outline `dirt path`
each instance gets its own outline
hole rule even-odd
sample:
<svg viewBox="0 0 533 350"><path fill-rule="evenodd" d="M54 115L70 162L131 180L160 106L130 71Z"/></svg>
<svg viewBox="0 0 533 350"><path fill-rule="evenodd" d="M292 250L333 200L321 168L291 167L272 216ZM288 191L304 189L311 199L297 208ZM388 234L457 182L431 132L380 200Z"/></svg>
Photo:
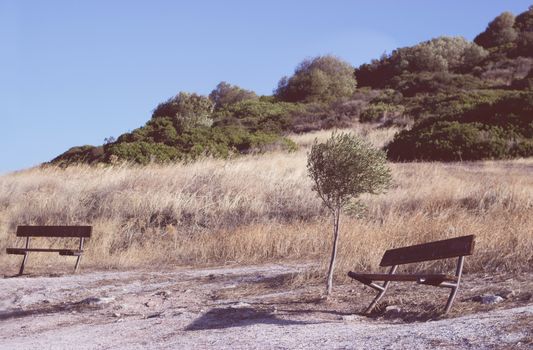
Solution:
<svg viewBox="0 0 533 350"><path fill-rule="evenodd" d="M9 278L0 279L0 349L132 349L151 348L174 349L317 349L342 349L377 348L404 349L451 348L533 348L533 302L529 293L531 274L513 281L505 280L505 286L513 286L513 296L497 306L476 307L470 296L483 291L483 276L471 277L474 288L466 283L463 295L458 302L457 311L446 318L439 318L432 313L402 311L416 304L417 294L388 299L401 306L400 310L392 309L370 318L356 314L372 295L353 285L338 286L334 300L326 301L319 298L320 286L303 287L293 281L295 275L305 270L305 266L268 265L212 269L188 269L165 271L88 272L77 275ZM423 308L440 307L441 294L430 294L430 299L417 303Z"/></svg>

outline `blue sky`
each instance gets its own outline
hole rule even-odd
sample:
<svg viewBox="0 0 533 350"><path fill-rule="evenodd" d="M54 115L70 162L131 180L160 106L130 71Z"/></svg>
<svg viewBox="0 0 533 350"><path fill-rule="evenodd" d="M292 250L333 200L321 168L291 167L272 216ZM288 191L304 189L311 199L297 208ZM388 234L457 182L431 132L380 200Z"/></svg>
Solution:
<svg viewBox="0 0 533 350"><path fill-rule="evenodd" d="M432 1L424 0L340 1L280 1L276 0L260 1L118 1L53 1L0 0L0 173L26 168L49 160L73 146L87 144L102 144L105 137L118 135L145 124L157 104L183 90L207 94L222 80L265 94L271 94L281 76L291 74L294 68L302 59L322 54L335 54L356 66L395 48L409 45L441 35L460 35L472 40L498 14L507 10L516 14L527 9L531 1L464 0Z"/></svg>

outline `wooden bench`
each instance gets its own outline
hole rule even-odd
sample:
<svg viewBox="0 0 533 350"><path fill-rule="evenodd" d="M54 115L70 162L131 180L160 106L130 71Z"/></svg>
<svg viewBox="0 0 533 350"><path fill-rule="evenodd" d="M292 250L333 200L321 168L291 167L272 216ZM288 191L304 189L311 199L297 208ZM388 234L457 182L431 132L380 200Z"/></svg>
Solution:
<svg viewBox="0 0 533 350"><path fill-rule="evenodd" d="M28 254L31 252L53 252L63 256L77 256L77 258L74 271L76 272L78 269L83 251L84 240L91 237L92 230L92 226L17 226L16 237L26 237L26 243L24 248L6 248L6 254L24 255L24 257L20 268L19 275L23 275L24 268L27 261ZM37 248L30 248L30 237L48 237L71 238L79 238L79 249L59 249Z"/></svg>
<svg viewBox="0 0 533 350"><path fill-rule="evenodd" d="M388 250L384 254L381 261L380 266L390 268L388 273L382 274L357 273L350 271L348 276L378 291L378 294L366 310L365 313L370 313L377 303L384 295L391 281L410 281L439 287L450 288L451 290L445 309L444 313L447 313L451 308L459 287L464 261L464 257L473 253L474 245L474 235L465 236L422 244ZM458 257L455 275L441 274L395 274L399 265L450 258ZM375 281L384 281L383 285L376 284Z"/></svg>

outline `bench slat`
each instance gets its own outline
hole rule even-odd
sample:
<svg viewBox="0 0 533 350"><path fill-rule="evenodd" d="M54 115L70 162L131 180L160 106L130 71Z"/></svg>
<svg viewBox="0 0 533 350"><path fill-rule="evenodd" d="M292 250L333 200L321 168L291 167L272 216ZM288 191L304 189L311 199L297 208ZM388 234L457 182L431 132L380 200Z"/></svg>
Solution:
<svg viewBox="0 0 533 350"><path fill-rule="evenodd" d="M16 235L19 237L67 237L90 238L92 231L92 226L18 226Z"/></svg>
<svg viewBox="0 0 533 350"><path fill-rule="evenodd" d="M444 274L380 274L360 273L356 273L351 271L347 274L350 277L364 283L368 282L377 281L430 281L434 282L453 281L457 281L457 277L455 276Z"/></svg>
<svg viewBox="0 0 533 350"><path fill-rule="evenodd" d="M383 256L380 265L381 267L434 260L471 255L473 252L475 235L466 236L460 237L411 246L387 250Z"/></svg>
<svg viewBox="0 0 533 350"><path fill-rule="evenodd" d="M56 252L60 254L61 255L78 255L83 253L83 250L71 249L57 249L35 248L6 248L6 253L9 254L13 254L22 255L26 253L27 252Z"/></svg>

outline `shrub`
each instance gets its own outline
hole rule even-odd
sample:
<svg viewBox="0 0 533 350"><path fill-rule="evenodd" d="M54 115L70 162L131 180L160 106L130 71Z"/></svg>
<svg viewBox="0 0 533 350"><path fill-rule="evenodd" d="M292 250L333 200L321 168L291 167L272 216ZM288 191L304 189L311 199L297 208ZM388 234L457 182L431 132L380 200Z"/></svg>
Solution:
<svg viewBox="0 0 533 350"><path fill-rule="evenodd" d="M62 154L53 159L50 163L56 164L60 166L67 166L72 164L81 163L93 163L97 162L101 160L104 154L104 146L99 146L97 147L89 145L79 146L73 147L68 150Z"/></svg>
<svg viewBox="0 0 533 350"><path fill-rule="evenodd" d="M369 86L375 88L379 88L392 87L391 80L395 77L399 77L403 74L408 73L435 72L442 72L459 73L474 67L482 61L489 53L481 47L461 37L440 37L427 41L423 42L411 47L407 47L396 49L389 55L384 55L380 60L374 60L369 64L364 64L355 70L355 75L360 86ZM395 82L395 85L401 85L401 82Z"/></svg>
<svg viewBox="0 0 533 350"><path fill-rule="evenodd" d="M334 56L319 56L312 59L305 60L298 65L293 75L289 78L283 77L278 84L278 88L275 91L275 96L282 101L291 102L332 102L344 98L348 98L354 93L356 86L356 82L353 72L353 67L348 63Z"/></svg>
<svg viewBox="0 0 533 350"><path fill-rule="evenodd" d="M247 100L227 106L217 111L213 116L215 126L237 126L242 127L253 132L258 131L269 133L279 133L289 130L292 124L292 114L301 109L298 105L282 102L269 102L261 100Z"/></svg>
<svg viewBox="0 0 533 350"><path fill-rule="evenodd" d="M257 99L258 97L255 92L243 89L237 86L232 85L225 82L220 82L217 86L210 94L209 97L213 102L215 106L215 109L219 109L223 107L243 101L253 99Z"/></svg>
<svg viewBox="0 0 533 350"><path fill-rule="evenodd" d="M485 48L490 48L502 45L515 41L518 35L514 27L515 21L515 16L509 12L504 12L498 16L488 24L487 29L476 37L474 40L475 43Z"/></svg>
<svg viewBox="0 0 533 350"><path fill-rule="evenodd" d="M517 135L507 132L501 128L480 123L461 123L457 121L431 121L431 123L422 123L409 130L405 130L398 133L390 144L386 147L389 159L397 161L427 160L434 161L454 161L508 158L520 154L522 157L527 150L527 145L518 146L513 150L512 145Z"/></svg>
<svg viewBox="0 0 533 350"><path fill-rule="evenodd" d="M156 143L140 141L140 142L117 143L109 145L106 156L108 162L122 161L127 162L132 162L145 165L151 162L161 163L180 160L182 156L176 148L160 143Z"/></svg>
<svg viewBox="0 0 533 350"><path fill-rule="evenodd" d="M361 114L359 118L360 122L379 122L383 121L387 119L399 117L403 114L405 108L400 105L395 105L379 102L374 104L370 104Z"/></svg>
<svg viewBox="0 0 533 350"><path fill-rule="evenodd" d="M179 94L165 102L166 103L159 104L153 113L152 118L171 118L175 128L179 132L200 125L210 126L213 123L210 117L213 110L213 102L208 98L194 93L190 94L181 91Z"/></svg>

